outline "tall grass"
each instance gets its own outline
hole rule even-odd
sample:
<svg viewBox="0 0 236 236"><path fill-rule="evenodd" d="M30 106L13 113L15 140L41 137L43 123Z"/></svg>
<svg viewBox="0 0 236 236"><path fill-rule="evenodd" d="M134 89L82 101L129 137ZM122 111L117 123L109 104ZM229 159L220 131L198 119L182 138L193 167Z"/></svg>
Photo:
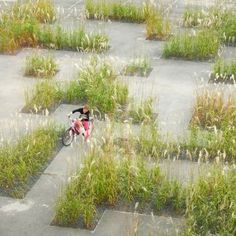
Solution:
<svg viewBox="0 0 236 236"><path fill-rule="evenodd" d="M226 161L234 163L235 161L236 145L235 147L236 137L236 128L235 124L236 116L235 112L236 104L235 100L232 95L225 96L221 91L209 91L207 90L202 93L197 95L196 101L192 118L190 125L190 136L185 142L180 145L185 154L191 158L196 160L198 159L206 161L213 160L224 162Z"/></svg>
<svg viewBox="0 0 236 236"><path fill-rule="evenodd" d="M104 0L86 0L85 6L87 13L87 17L91 19L103 19L107 20L107 19L123 21L137 23L146 23L146 33L147 39L159 39L163 40L169 37L171 30L171 24L167 17L162 8L157 8L157 6L149 1L147 1L141 6L137 6L133 3L118 1L119 2Z"/></svg>
<svg viewBox="0 0 236 236"><path fill-rule="evenodd" d="M124 21L137 23L141 23L145 21L144 14L142 7L136 6L135 4L127 2L125 3L121 2L123 1L114 2L116 1L100 0L86 0L85 3L85 7L88 19L89 18L102 19L107 20L107 19Z"/></svg>
<svg viewBox="0 0 236 236"><path fill-rule="evenodd" d="M148 2L146 2L144 6L146 29L146 35L147 39L165 40L166 39L170 36L171 32L171 25L170 21L166 15L163 7L157 7L154 3Z"/></svg>
<svg viewBox="0 0 236 236"><path fill-rule="evenodd" d="M212 128L216 127L218 129L222 129L226 126L231 126L235 125L236 119L236 115L235 111L236 107L236 101L233 95L230 95L225 98L223 92L215 90L211 91L205 90L201 93L197 94L196 101L194 106L194 110L191 122L191 125L200 127L204 129Z"/></svg>
<svg viewBox="0 0 236 236"><path fill-rule="evenodd" d="M47 110L51 110L57 106L63 98L64 92L61 87L61 86L52 81L44 81L36 84L35 88L31 90L27 90L25 94L25 106L24 110L29 112L29 111L34 113L41 112Z"/></svg>
<svg viewBox="0 0 236 236"><path fill-rule="evenodd" d="M145 124L140 127L140 133L136 140L137 150L138 153L145 158L151 157L152 158L157 159L161 159L163 154L166 147L166 145L162 140L158 130L157 126L155 122L150 122L150 124L149 125L145 125Z"/></svg>
<svg viewBox="0 0 236 236"><path fill-rule="evenodd" d="M42 77L46 78L50 78L54 76L56 74L57 70L57 65L54 58L51 56L43 56L38 54L34 54L27 57L26 58L25 75L28 76L33 76L42 78Z"/></svg>
<svg viewBox="0 0 236 236"><path fill-rule="evenodd" d="M7 53L12 54L16 52L18 50L23 47L35 47L37 44L36 32L38 32L39 28L39 26L37 22L33 19L23 20L15 19L14 20L6 21L4 20L0 20L0 53Z"/></svg>
<svg viewBox="0 0 236 236"><path fill-rule="evenodd" d="M37 34L38 44L42 47L63 50L88 51L93 51L100 52L105 50L109 48L107 35L99 33L91 32L92 33L87 33L83 27L82 27L78 29L69 31L62 28L62 27L58 26L55 28L53 28L49 26L44 26Z"/></svg>
<svg viewBox="0 0 236 236"><path fill-rule="evenodd" d="M4 11L0 16L0 53L15 53L19 48L27 46L28 47L32 46L33 47L37 45L36 33L39 29L39 23L44 23L51 22L55 20L55 10L52 1L40 0L30 1L21 4L17 2L13 6L10 10Z"/></svg>
<svg viewBox="0 0 236 236"><path fill-rule="evenodd" d="M117 108L119 108L127 103L128 91L127 87L119 82L116 72L112 66L108 61L101 60L97 57L92 57L89 62L83 65L78 74L76 79L79 83L77 94L79 95L80 99L85 100L89 103L91 107L96 108L103 113L113 114Z"/></svg>
<svg viewBox="0 0 236 236"><path fill-rule="evenodd" d="M26 4L14 6L9 12L3 13L0 17L0 53L14 53L22 47L36 47L36 46L59 49L86 51L102 51L108 48L108 40L107 36L99 33L86 33L84 29L82 28L72 31L65 30L60 27L45 26L41 26L40 23L45 22L50 22L54 20L53 9L50 2L51 1L39 0L38 1L30 2L29 5Z"/></svg>
<svg viewBox="0 0 236 236"><path fill-rule="evenodd" d="M54 8L54 4L52 0L31 0L24 3L22 3L16 2L13 6L10 12L10 17L12 17L20 19L30 19L35 18L38 22L43 23L51 23L55 21L56 19L56 9Z"/></svg>
<svg viewBox="0 0 236 236"><path fill-rule="evenodd" d="M213 72L211 76L211 81L215 82L219 82L234 83L236 82L236 60L233 60L229 62L227 62L223 60L217 60L213 68Z"/></svg>
<svg viewBox="0 0 236 236"><path fill-rule="evenodd" d="M182 212L185 207L185 192L181 186L175 182L168 182L161 174L158 166L149 167L140 159L136 159L130 156L124 157L119 161L115 158L118 154L111 146L107 147L105 143L102 151L97 147L93 149L85 160L83 167L78 172L66 188L65 192L57 202L56 211L56 216L53 222L60 225L75 225L81 218L86 228L91 228L96 212L97 207L102 204L109 206L113 206L119 203L129 205L138 201L141 207L148 203L156 211L162 210L166 207L171 207L173 210Z"/></svg>
<svg viewBox="0 0 236 236"><path fill-rule="evenodd" d="M207 28L212 29L217 31L219 36L223 42L236 44L235 43L236 37L236 31L235 27L236 17L235 12L232 10L226 10L219 6L214 6L209 9L205 10L197 9L192 10L188 9L184 12L183 17L183 25L189 27L194 27Z"/></svg>
<svg viewBox="0 0 236 236"><path fill-rule="evenodd" d="M45 165L52 157L53 154L57 147L60 130L52 124L48 126L38 128L34 131L16 140L16 143L7 143L0 147L0 166L1 170L0 175L0 190L9 195L13 197L23 198L29 187L28 185L42 169Z"/></svg>
<svg viewBox="0 0 236 236"><path fill-rule="evenodd" d="M113 115L117 109L127 104L128 96L128 91L127 87L119 82L115 71L111 64L104 60L102 60L97 57L92 57L88 62L83 64L77 74L75 79L63 85L60 85L52 81L45 81L37 84L35 88L31 91L26 91L25 100L26 104L25 109L29 111L35 111L33 110L41 111L46 109L51 110L62 101L69 103L87 102L91 108L95 108L103 113Z"/></svg>
<svg viewBox="0 0 236 236"><path fill-rule="evenodd" d="M168 58L173 57L186 59L191 60L205 60L213 58L217 56L220 45L220 41L217 36L215 32L206 30L202 30L204 31L197 32L196 35L185 33L174 36L169 41L165 43L162 54L164 58Z"/></svg>
<svg viewBox="0 0 236 236"><path fill-rule="evenodd" d="M129 115L133 122L136 123L150 123L155 122L155 119L153 111L153 100L150 98L146 100L139 105L138 106L133 104L129 110Z"/></svg>
<svg viewBox="0 0 236 236"><path fill-rule="evenodd" d="M187 198L187 209L186 213L187 219L187 226L186 235L236 235L236 220L235 216L236 208L236 193L235 189L236 175L236 171L234 170L227 172L222 173L220 170L217 170L208 176L200 179L198 183L191 188Z"/></svg>
<svg viewBox="0 0 236 236"><path fill-rule="evenodd" d="M183 26L188 27L194 27L199 26L204 24L208 25L205 23L206 13L203 9L186 9L183 14L182 18L183 24Z"/></svg>
<svg viewBox="0 0 236 236"><path fill-rule="evenodd" d="M141 57L133 59L125 66L123 73L125 74L123 75L135 76L133 75L142 76L147 76L151 69L151 67L149 59L144 57Z"/></svg>

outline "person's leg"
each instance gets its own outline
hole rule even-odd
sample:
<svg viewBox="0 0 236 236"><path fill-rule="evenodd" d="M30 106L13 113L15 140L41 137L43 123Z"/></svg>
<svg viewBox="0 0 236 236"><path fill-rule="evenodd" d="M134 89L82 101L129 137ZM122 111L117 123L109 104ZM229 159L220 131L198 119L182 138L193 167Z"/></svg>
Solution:
<svg viewBox="0 0 236 236"><path fill-rule="evenodd" d="M89 125L89 121L82 121L85 131L85 140L87 140L90 134Z"/></svg>

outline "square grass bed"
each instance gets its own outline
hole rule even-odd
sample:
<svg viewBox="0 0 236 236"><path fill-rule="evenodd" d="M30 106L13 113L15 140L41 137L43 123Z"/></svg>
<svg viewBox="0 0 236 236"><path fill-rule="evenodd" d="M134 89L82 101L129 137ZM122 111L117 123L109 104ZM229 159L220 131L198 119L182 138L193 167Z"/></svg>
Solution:
<svg viewBox="0 0 236 236"><path fill-rule="evenodd" d="M62 129L53 125L48 125L37 128L33 131L29 132L12 143L5 142L0 145L0 170L1 168L0 177L0 196L7 196L15 198L23 198L35 183L43 172L47 167L62 147L62 145L60 141L60 137L62 133Z"/></svg>
<svg viewBox="0 0 236 236"><path fill-rule="evenodd" d="M163 175L160 170L158 164L151 165L135 154L121 152L116 149L113 144L108 141L100 147L97 146L91 149L77 173L72 177L57 201L55 209L55 215L50 225L58 226L78 228L94 230L102 215L105 209L117 210L147 214L162 215L173 217L185 218L181 233L186 232L186 235L204 235L208 232L215 233L220 233L227 232L232 236L235 231L234 225L235 221L232 213L236 210L235 199L235 188L233 188L236 175L236 171L229 169L227 173L223 173L221 167L213 165L208 174L201 177L197 182L184 186L174 180L170 180ZM202 217L205 217L208 221L202 222ZM222 205L222 198L227 199Z"/></svg>

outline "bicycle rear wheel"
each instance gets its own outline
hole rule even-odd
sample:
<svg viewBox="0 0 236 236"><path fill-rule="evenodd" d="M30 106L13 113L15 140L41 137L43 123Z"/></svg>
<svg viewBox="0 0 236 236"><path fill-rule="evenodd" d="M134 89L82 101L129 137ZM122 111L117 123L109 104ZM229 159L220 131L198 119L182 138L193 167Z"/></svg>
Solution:
<svg viewBox="0 0 236 236"><path fill-rule="evenodd" d="M64 146L68 146L73 142L74 138L74 133L72 129L70 128L66 130L62 137L62 143Z"/></svg>

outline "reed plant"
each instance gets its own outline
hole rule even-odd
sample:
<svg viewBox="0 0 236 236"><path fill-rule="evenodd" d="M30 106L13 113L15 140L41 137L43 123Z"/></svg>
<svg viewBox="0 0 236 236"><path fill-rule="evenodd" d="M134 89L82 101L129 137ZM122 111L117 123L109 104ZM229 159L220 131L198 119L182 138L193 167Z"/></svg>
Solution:
<svg viewBox="0 0 236 236"><path fill-rule="evenodd" d="M47 81L49 80L46 81L38 82L35 87L31 90L27 90L25 94L25 105L24 110L28 112L38 113L47 110L49 111L57 107L63 99L64 93L63 89L62 89L61 85L60 85L53 81Z"/></svg>
<svg viewBox="0 0 236 236"><path fill-rule="evenodd" d="M78 88L78 92L77 92L80 97L80 99L85 100L89 103L91 107L96 108L102 113L113 114L116 110L116 109L126 105L128 97L128 91L127 86L119 82L116 71L108 61L99 59L98 57L93 57L86 63L81 67L76 79L79 85Z"/></svg>
<svg viewBox="0 0 236 236"><path fill-rule="evenodd" d="M220 45L220 41L215 32L207 30L202 30L204 31L197 32L195 35L186 33L179 34L175 36L172 37L169 41L165 43L162 54L163 57L168 58L172 57L177 58L181 58L189 60L205 60L213 58L217 56Z"/></svg>
<svg viewBox="0 0 236 236"><path fill-rule="evenodd" d="M25 1L24 3L16 2L11 9L4 14L3 12L3 16L4 18L17 19L24 21L26 20L33 19L37 20L40 23L53 23L56 19L56 8L55 10L54 4L52 0L31 0L29 1Z"/></svg>
<svg viewBox="0 0 236 236"><path fill-rule="evenodd" d="M183 24L183 26L188 27L196 27L204 24L205 22L206 16L207 18L207 13L202 9L186 9L183 14L182 18Z"/></svg>
<svg viewBox="0 0 236 236"><path fill-rule="evenodd" d="M217 169L198 181L198 183L192 186L187 197L187 209L186 213L187 221L187 229L185 235L236 235L236 227L235 229L236 221L235 215L236 209L236 193L235 189L236 175L236 170L226 171L222 171L217 168Z"/></svg>
<svg viewBox="0 0 236 236"><path fill-rule="evenodd" d="M153 112L153 100L154 99L150 98L146 100L139 105L138 106L133 104L129 110L129 116L135 124L136 123L150 123L155 122L155 118Z"/></svg>
<svg viewBox="0 0 236 236"><path fill-rule="evenodd" d="M146 27L146 38L149 39L162 40L166 40L171 34L171 23L166 14L165 13L164 8L162 7L157 8L155 4L150 2L146 2L144 6L145 21Z"/></svg>
<svg viewBox="0 0 236 236"><path fill-rule="evenodd" d="M49 160L51 160L56 149L57 149L58 141L61 132L59 128L54 125L50 125L44 126L38 128L32 132L27 133L25 136L21 137L13 143L6 143L0 146L0 166L1 170L0 177L0 191L12 197L20 198L24 197L30 186L28 184L33 181L36 176L41 172Z"/></svg>
<svg viewBox="0 0 236 236"><path fill-rule="evenodd" d="M44 81L37 84L33 90L28 90L25 95L25 103L26 101L25 109L28 111L36 111L51 110L62 101L68 103L77 104L83 102L87 102L90 106L90 107L98 110L102 113L113 115L117 109L127 104L128 100L128 89L126 85L122 84L118 81L117 73L108 61L99 59L98 57L91 57L89 61L83 64L76 75L74 80L64 84L59 84L53 81Z"/></svg>
<svg viewBox="0 0 236 236"><path fill-rule="evenodd" d="M36 32L38 32L39 28L39 26L37 22L33 19L23 20L15 19L10 21L0 20L0 53L4 53L13 54L17 52L20 48L25 47L35 47L37 44Z"/></svg>
<svg viewBox="0 0 236 236"><path fill-rule="evenodd" d="M92 149L85 161L83 166L72 179L59 199L56 208L56 215L54 221L55 224L64 225L75 225L81 219L85 227L90 229L94 222L98 205L105 204L107 207L119 204L134 204L137 200L141 206L148 204L152 207L154 211L159 211L170 206L177 212L180 208L185 209L184 188L173 182L168 182L160 172L159 166L148 167L140 158L135 158L131 156L125 156L121 159L116 159L117 151L110 144L108 148L106 143L101 150L98 146Z"/></svg>
<svg viewBox="0 0 236 236"><path fill-rule="evenodd" d="M37 54L32 54L34 55L27 56L26 59L25 73L23 73L27 76L32 76L42 78L52 78L57 72L57 65L55 61L54 57L50 56L45 56Z"/></svg>
<svg viewBox="0 0 236 236"><path fill-rule="evenodd" d="M133 59L129 61L127 65L126 65L124 69L123 74L127 76L139 76L146 77L149 73L151 69L150 60L147 58L143 57L139 57L134 59Z"/></svg>
<svg viewBox="0 0 236 236"><path fill-rule="evenodd" d="M123 3L122 1L114 2L116 1L100 0L86 0L85 5L86 12L89 19L117 20L122 21L137 23L141 23L145 21L144 14L143 10L141 6L136 6L135 4L131 3Z"/></svg>
<svg viewBox="0 0 236 236"><path fill-rule="evenodd" d="M211 129L215 127L218 129L223 129L228 126L234 126L236 121L236 115L235 111L236 107L236 101L233 95L228 95L225 99L223 91L214 90L210 91L211 90L205 90L201 93L197 94L196 101L194 106L193 117L192 115L191 125L200 127L204 129Z"/></svg>
<svg viewBox="0 0 236 236"><path fill-rule="evenodd" d="M211 75L210 81L216 82L216 83L220 82L225 83L230 83L234 84L236 81L236 60L234 60L227 62L221 59L216 61L213 68L213 72Z"/></svg>
<svg viewBox="0 0 236 236"><path fill-rule="evenodd" d="M192 10L188 9L184 12L183 17L183 25L187 27L193 27L206 28L214 30L218 32L218 36L222 41L226 43L235 44L236 38L236 28L235 30L236 15L234 11L233 10L223 9L222 7L218 6L214 6L206 10L198 9L196 9Z"/></svg>
<svg viewBox="0 0 236 236"><path fill-rule="evenodd" d="M55 27L53 28L50 26L44 26L38 33L37 35L38 43L41 47L43 47L62 50L85 51L90 51L101 52L108 49L109 48L107 35L99 33L91 32L92 33L87 33L83 27L82 27L78 29L69 31L64 29L60 26Z"/></svg>
<svg viewBox="0 0 236 236"><path fill-rule="evenodd" d="M47 25L40 25L40 23L46 23L54 21L55 16L54 13L54 9L50 1L41 0L37 0L24 4L17 4L8 12L4 12L0 17L0 53L6 53L13 54L23 47L36 47L51 48L65 50L92 51L96 51L100 52L108 48L108 39L106 35L98 33L86 33L83 27L77 30L70 31L62 29L60 26L55 27Z"/></svg>
<svg viewBox="0 0 236 236"><path fill-rule="evenodd" d="M148 124L143 124L140 129L140 133L136 140L137 151L139 155L145 158L151 157L152 158L157 159L157 160L162 158L167 145L162 139L158 131L157 125L155 122L151 122Z"/></svg>
<svg viewBox="0 0 236 236"><path fill-rule="evenodd" d="M87 13L87 17L91 19L116 20L129 22L136 23L146 23L146 33L147 39L151 39L164 40L170 36L171 30L171 24L168 18L164 13L163 8L157 8L157 6L149 1L145 2L142 6L137 6L132 3L124 3L120 1L118 2L112 1L110 2L106 0L96 0L98 1L90 0L86 0L86 4L85 6Z"/></svg>
<svg viewBox="0 0 236 236"><path fill-rule="evenodd" d="M196 102L194 108L192 119L190 125L190 134L188 138L184 142L180 144L180 148L190 159L207 161L211 160L219 162L229 162L234 163L236 150L234 143L236 142L236 128L235 126L236 116L235 112L236 104L235 100L232 95L225 96L222 91L214 90L205 90L204 92L197 95Z"/></svg>

